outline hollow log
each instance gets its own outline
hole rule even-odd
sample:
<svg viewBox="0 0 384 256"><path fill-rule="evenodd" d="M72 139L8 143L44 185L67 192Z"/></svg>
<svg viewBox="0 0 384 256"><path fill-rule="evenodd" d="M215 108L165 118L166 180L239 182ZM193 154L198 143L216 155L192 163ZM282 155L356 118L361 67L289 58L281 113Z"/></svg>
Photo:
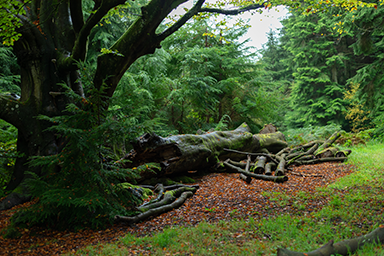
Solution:
<svg viewBox="0 0 384 256"><path fill-rule="evenodd" d="M180 173L213 167L219 160L223 160L230 158L234 160L239 159L240 154L224 150L225 149L234 149L249 152L259 152L265 149L275 153L288 146L284 136L281 132L265 134L250 134L250 128L244 123L236 129L232 131L219 131L197 135L180 135L163 138L155 134L145 134L132 143L134 149L124 158L131 161L124 167L131 168L147 162L154 162L161 163L161 171L156 170L157 174L151 172L145 173L145 170L139 174L144 178L151 177L158 175L167 175L176 173Z"/></svg>
<svg viewBox="0 0 384 256"><path fill-rule="evenodd" d="M356 238L342 241L335 244L333 240L329 242L321 247L313 251L307 253L303 253L291 251L287 249L279 248L276 256L321 256L340 255L345 256L350 255L357 251L357 250L365 245L374 243L379 244L384 244L384 225L382 225L370 233Z"/></svg>

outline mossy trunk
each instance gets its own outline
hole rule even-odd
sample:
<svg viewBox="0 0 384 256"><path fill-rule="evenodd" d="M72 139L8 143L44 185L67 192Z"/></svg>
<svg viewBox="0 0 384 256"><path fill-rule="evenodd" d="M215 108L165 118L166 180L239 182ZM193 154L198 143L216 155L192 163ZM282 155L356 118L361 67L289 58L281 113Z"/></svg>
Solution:
<svg viewBox="0 0 384 256"><path fill-rule="evenodd" d="M180 135L163 138L154 134L145 134L132 143L134 148L125 158L132 161L128 167L136 166L148 162L161 162L162 168L158 175L168 175L172 174L205 169L215 166L220 160L224 160L230 158L235 160L242 156L237 153L224 150L227 149L233 149L251 152L260 152L266 150L270 152L275 153L287 146L284 136L281 132L266 134L251 134L248 125L244 123L236 129L232 131L217 131L200 135ZM140 173L144 179L154 174Z"/></svg>
<svg viewBox="0 0 384 256"><path fill-rule="evenodd" d="M296 252L281 248L278 251L277 256L323 256L340 255L344 256L351 255L355 252L360 248L367 244L374 244L372 243L380 244L384 244L384 225L382 225L370 233L356 238L342 241L335 244L332 240L326 244L319 248L313 251L305 253Z"/></svg>

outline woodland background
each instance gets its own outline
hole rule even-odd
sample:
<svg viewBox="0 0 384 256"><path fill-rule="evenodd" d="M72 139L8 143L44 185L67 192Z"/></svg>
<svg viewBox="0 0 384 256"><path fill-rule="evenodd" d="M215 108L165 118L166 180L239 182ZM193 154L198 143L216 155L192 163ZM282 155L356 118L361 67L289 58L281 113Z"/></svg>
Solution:
<svg viewBox="0 0 384 256"><path fill-rule="evenodd" d="M278 33L270 32L268 41L256 56L238 40L249 28L246 21L240 21L230 28L225 22L195 18L162 42L162 47L152 54L140 58L128 69L111 99L107 115L110 120L120 121L121 125L116 128L116 134L109 134L108 149L103 156L117 161L131 149L130 141L146 132L154 132L162 136L192 133L214 130L225 130L234 129L244 122L250 126L253 133L257 133L265 124L274 123L293 146L316 138L329 136L333 131L342 130L382 142L384 126L383 78L384 54L384 5L378 5L374 8L360 8L356 11L337 8L330 8L323 12L310 14L311 10L302 11L292 8L290 16L282 22L284 26ZM83 84L90 85L96 66L96 56L105 52L129 26L135 17L135 8L131 8L129 13L120 10L107 18L92 30L89 42L89 51L85 62L80 63ZM17 154L16 149L17 129L0 119L0 197L6 196L4 189L10 179ZM17 85L20 81L19 68L11 47L3 45L0 49L0 93L19 95L21 90ZM63 124L62 129L76 137L75 131L70 131ZM343 141L347 147L354 143L353 139Z"/></svg>

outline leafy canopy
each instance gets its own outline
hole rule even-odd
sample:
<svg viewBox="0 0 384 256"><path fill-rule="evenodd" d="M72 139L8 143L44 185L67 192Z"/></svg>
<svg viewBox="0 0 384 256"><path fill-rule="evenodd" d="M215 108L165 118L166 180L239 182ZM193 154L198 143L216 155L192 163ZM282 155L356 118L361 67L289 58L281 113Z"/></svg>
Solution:
<svg viewBox="0 0 384 256"><path fill-rule="evenodd" d="M384 4L384 0L381 0L377 3L373 3L355 0L323 0L317 1L307 0L303 1L277 0L265 2L258 0L254 1L246 0L232 0L228 1L224 0L217 0L213 3L207 3L203 6L204 12L197 15L199 17L206 17L208 13L223 14L234 14L242 12L245 10L250 10L255 6L264 5L266 10L272 8L273 6L284 5L296 8L304 13L314 13L322 11L326 11L331 7L339 7L351 12L356 11L358 7L378 8L378 4L382 5ZM4 0L0 0L0 37L4 45L11 46L22 36L18 29L23 26L22 20L23 22L27 10L29 9L28 4L32 1ZM127 2L114 8L104 17L104 21L108 23L111 16L117 14L122 17L136 15L136 13L124 13L119 10L138 5L133 1L125 1ZM41 22L37 16L37 20L33 21L33 25L39 28ZM262 12L262 9L257 8L257 12ZM230 9L237 6L236 10ZM175 3L176 7L181 3ZM185 8L186 13L189 10ZM89 2L85 1L85 5Z"/></svg>

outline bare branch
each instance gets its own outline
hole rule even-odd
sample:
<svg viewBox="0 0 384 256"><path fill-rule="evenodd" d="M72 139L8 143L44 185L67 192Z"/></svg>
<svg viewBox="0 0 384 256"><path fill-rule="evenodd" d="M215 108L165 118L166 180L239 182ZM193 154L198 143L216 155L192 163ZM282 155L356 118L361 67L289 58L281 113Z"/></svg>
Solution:
<svg viewBox="0 0 384 256"><path fill-rule="evenodd" d="M195 15L200 12L202 4L206 1L204 0L199 0L194 6L175 23L169 28L160 34L159 37L160 40L163 40L175 32L182 26L191 18Z"/></svg>
<svg viewBox="0 0 384 256"><path fill-rule="evenodd" d="M262 8L266 7L265 6L264 4L252 4L247 6L235 9L227 10L220 9L216 8L201 8L200 12L215 13L227 15L237 15L247 11L254 10Z"/></svg>

